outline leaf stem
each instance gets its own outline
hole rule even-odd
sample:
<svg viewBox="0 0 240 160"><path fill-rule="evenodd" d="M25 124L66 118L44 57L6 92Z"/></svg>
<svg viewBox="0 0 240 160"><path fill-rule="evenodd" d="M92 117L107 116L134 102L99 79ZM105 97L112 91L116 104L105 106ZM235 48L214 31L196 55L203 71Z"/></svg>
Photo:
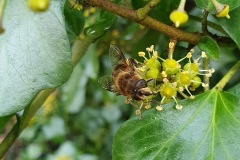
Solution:
<svg viewBox="0 0 240 160"><path fill-rule="evenodd" d="M226 35L228 34L223 30L223 28L215 23L214 23L210 21L205 22L207 23L207 26L212 28ZM202 18L196 16L190 15L188 16L193 20L198 21L196 22L201 22L202 24Z"/></svg>
<svg viewBox="0 0 240 160"><path fill-rule="evenodd" d="M214 88L218 90L222 90L224 87L229 81L233 76L240 68L240 59L226 74L216 85Z"/></svg>
<svg viewBox="0 0 240 160"><path fill-rule="evenodd" d="M161 0L151 0L148 4L143 7L138 9L137 12L137 16L140 20L144 19L152 8L158 4Z"/></svg>
<svg viewBox="0 0 240 160"><path fill-rule="evenodd" d="M177 10L182 11L186 11L184 10L185 6L186 0L181 0Z"/></svg>
<svg viewBox="0 0 240 160"><path fill-rule="evenodd" d="M207 17L209 13L208 11L204 9L203 14L202 23L201 21L202 25L202 31L205 36L209 34L208 28L208 24Z"/></svg>
<svg viewBox="0 0 240 160"><path fill-rule="evenodd" d="M6 2L6 0L0 0L0 34L4 32L4 29L2 25L3 18L3 14Z"/></svg>
<svg viewBox="0 0 240 160"><path fill-rule="evenodd" d="M19 129L20 123L18 120L17 122L12 129L4 139L1 143L0 146L0 159L2 159L5 154L12 145L16 139L19 135Z"/></svg>
<svg viewBox="0 0 240 160"><path fill-rule="evenodd" d="M4 155L14 142L20 134L28 125L30 121L39 108L40 108L47 98L54 90L55 89L49 89L39 92L32 102L24 111L22 118L18 121L17 122L12 129L5 138L0 145L0 159L2 159Z"/></svg>
<svg viewBox="0 0 240 160"><path fill-rule="evenodd" d="M137 11L131 10L119 5L113 3L107 0L82 0L85 2L90 5L103 9L107 11L118 15L125 18L136 22L144 26L152 29L162 33L166 35L172 39L176 39L178 41L184 41L188 42L192 44L197 44L200 38L200 36L199 34L195 34L183 31L174 27L167 25L149 16L147 16L143 19L142 20L138 18L137 13Z"/></svg>
<svg viewBox="0 0 240 160"><path fill-rule="evenodd" d="M30 121L38 110L43 104L50 94L54 91L56 90L54 89L48 89L40 91L36 97L34 99L30 105L25 109L22 117L20 126L19 130L20 132L25 129L28 125Z"/></svg>
<svg viewBox="0 0 240 160"><path fill-rule="evenodd" d="M84 54L84 52L85 54L89 46L92 42L93 41L89 38L83 38L79 39L76 39L74 43L73 42L72 51L72 63L75 68L76 65L80 60Z"/></svg>

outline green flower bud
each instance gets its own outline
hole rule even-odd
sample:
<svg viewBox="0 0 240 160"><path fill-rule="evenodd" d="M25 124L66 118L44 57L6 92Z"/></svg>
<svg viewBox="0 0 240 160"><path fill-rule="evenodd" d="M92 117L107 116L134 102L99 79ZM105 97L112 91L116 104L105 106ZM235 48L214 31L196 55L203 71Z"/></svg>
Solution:
<svg viewBox="0 0 240 160"><path fill-rule="evenodd" d="M189 73L187 72L180 72L182 73L178 73L176 76L176 80L178 88L179 87L189 86L191 83L191 77Z"/></svg>
<svg viewBox="0 0 240 160"><path fill-rule="evenodd" d="M200 82L202 82L200 77L198 76L196 76L192 78L192 81L190 85L192 91L193 90L194 90L199 87L202 83Z"/></svg>
<svg viewBox="0 0 240 160"><path fill-rule="evenodd" d="M177 90L175 86L170 83L165 83L161 85L160 90L160 94L162 97L169 98L176 97L177 93Z"/></svg>
<svg viewBox="0 0 240 160"><path fill-rule="evenodd" d="M163 69L167 74L168 75L172 75L176 74L179 70L181 66L180 65L176 60L172 59L167 59L162 63Z"/></svg>
<svg viewBox="0 0 240 160"><path fill-rule="evenodd" d="M161 63L155 58L153 57L151 58L147 60L146 60L145 64L146 68L153 68L160 69L161 67Z"/></svg>
<svg viewBox="0 0 240 160"><path fill-rule="evenodd" d="M156 80L158 77L159 73L159 69L155 68L151 68L148 70L147 71L145 75L147 79L151 79L152 78Z"/></svg>
<svg viewBox="0 0 240 160"><path fill-rule="evenodd" d="M197 75L199 70L199 66L197 64L193 63L189 63L185 64L185 66L183 67L184 71L187 71L191 76L192 77L193 77Z"/></svg>

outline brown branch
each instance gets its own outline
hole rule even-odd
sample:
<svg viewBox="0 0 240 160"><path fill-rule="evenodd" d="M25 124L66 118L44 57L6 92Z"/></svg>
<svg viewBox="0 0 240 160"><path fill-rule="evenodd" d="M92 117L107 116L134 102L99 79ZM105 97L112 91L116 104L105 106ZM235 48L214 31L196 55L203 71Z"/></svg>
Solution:
<svg viewBox="0 0 240 160"><path fill-rule="evenodd" d="M187 32L185 32L174 27L170 26L167 25L155 19L148 16L146 16L143 20L139 20L138 16L136 11L128 9L124 7L113 3L107 0L82 0L87 3L89 3L88 4L102 9L120 16L138 23L142 25L162 33L168 36L172 39L175 39L179 41L185 41L193 44L197 44L200 38L200 35Z"/></svg>

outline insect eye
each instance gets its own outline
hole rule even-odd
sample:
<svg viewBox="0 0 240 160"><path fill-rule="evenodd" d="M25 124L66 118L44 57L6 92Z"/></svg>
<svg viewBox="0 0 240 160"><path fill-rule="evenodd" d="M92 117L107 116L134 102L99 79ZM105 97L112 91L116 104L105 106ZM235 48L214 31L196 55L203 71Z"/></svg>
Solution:
<svg viewBox="0 0 240 160"><path fill-rule="evenodd" d="M143 94L142 90L141 92L140 90L138 93L139 96L142 96Z"/></svg>
<svg viewBox="0 0 240 160"><path fill-rule="evenodd" d="M141 79L140 81L139 79L135 85L135 87L140 88L148 87L147 86L147 82L145 80Z"/></svg>

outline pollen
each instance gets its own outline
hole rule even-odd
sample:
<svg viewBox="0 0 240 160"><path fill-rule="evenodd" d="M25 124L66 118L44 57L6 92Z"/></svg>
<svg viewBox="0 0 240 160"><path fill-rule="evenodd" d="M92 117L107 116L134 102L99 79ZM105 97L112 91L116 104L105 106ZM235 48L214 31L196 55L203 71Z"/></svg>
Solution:
<svg viewBox="0 0 240 160"><path fill-rule="evenodd" d="M162 111L163 109L163 107L159 105L157 106L156 107L157 112L158 111Z"/></svg>
<svg viewBox="0 0 240 160"><path fill-rule="evenodd" d="M169 48L172 49L174 48L175 44L176 43L170 42L169 44Z"/></svg>
<svg viewBox="0 0 240 160"><path fill-rule="evenodd" d="M185 57L190 58L192 57L192 52L188 52L187 56Z"/></svg>
<svg viewBox="0 0 240 160"><path fill-rule="evenodd" d="M206 53L207 52L202 51L201 54L202 59L203 58L207 58Z"/></svg>
<svg viewBox="0 0 240 160"><path fill-rule="evenodd" d="M151 45L151 46L145 49L149 52L153 52L154 46L155 45Z"/></svg>
<svg viewBox="0 0 240 160"><path fill-rule="evenodd" d="M148 109L152 108L151 107L151 106L152 105L148 104L143 108Z"/></svg>
<svg viewBox="0 0 240 160"><path fill-rule="evenodd" d="M143 51L139 52L138 53L139 57L145 57L145 52L141 52Z"/></svg>
<svg viewBox="0 0 240 160"><path fill-rule="evenodd" d="M167 76L166 72L164 71L161 72L162 76L162 77L166 78Z"/></svg>
<svg viewBox="0 0 240 160"><path fill-rule="evenodd" d="M178 110L182 110L183 108L183 106L178 104L176 106L177 111Z"/></svg>
<svg viewBox="0 0 240 160"><path fill-rule="evenodd" d="M205 87L203 88L210 86L206 83L202 83L202 87Z"/></svg>
<svg viewBox="0 0 240 160"><path fill-rule="evenodd" d="M213 69L212 67L210 70L209 68L209 73L214 73L215 71L214 67Z"/></svg>

